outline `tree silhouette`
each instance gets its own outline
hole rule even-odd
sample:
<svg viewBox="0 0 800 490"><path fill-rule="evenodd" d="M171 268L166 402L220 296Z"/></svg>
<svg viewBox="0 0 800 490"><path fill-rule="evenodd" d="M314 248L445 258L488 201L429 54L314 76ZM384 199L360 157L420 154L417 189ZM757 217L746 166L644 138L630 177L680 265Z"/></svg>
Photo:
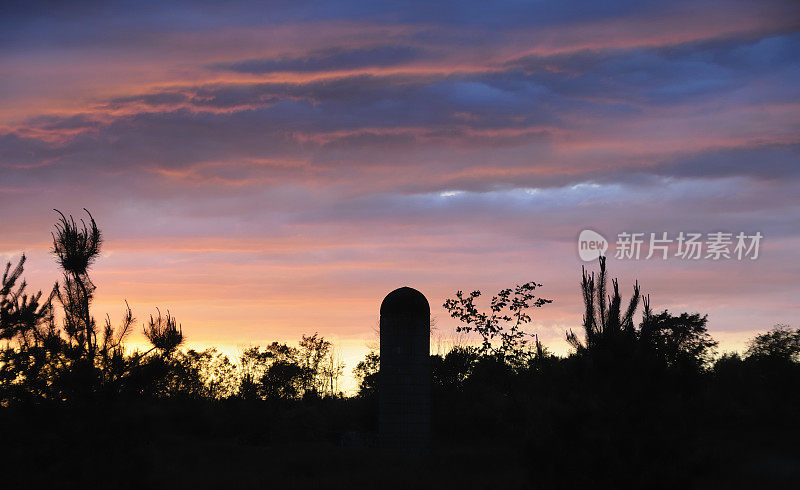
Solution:
<svg viewBox="0 0 800 490"><path fill-rule="evenodd" d="M566 338L567 342L580 353L586 352L615 354L629 349L636 336L633 318L640 301L640 289L637 281L634 285L633 294L624 313L621 308L622 302L617 278L612 280L613 290L613 295L607 295L607 285L606 258L602 256L598 259L601 267L597 277L593 271L590 275L583 267L581 286L585 309L583 320L584 339L582 343L572 330L568 331Z"/></svg>
<svg viewBox="0 0 800 490"><path fill-rule="evenodd" d="M0 340L6 340L6 345L0 352L0 405L7 405L13 400L30 400L46 396L53 370L51 349L58 348L60 344L52 329L52 300L54 292L44 301L40 290L30 296L26 293L27 284L22 278L26 258L24 254L12 270L11 261L6 264L0 285Z"/></svg>
<svg viewBox="0 0 800 490"><path fill-rule="evenodd" d="M324 391L325 377L321 375L324 360L329 356L332 344L319 335L315 332L312 336L303 335L299 343L298 360L303 372L302 376L301 389L304 394L314 395Z"/></svg>
<svg viewBox="0 0 800 490"><path fill-rule="evenodd" d="M62 282L56 286L56 296L63 309L62 325L66 337L63 341L61 350L65 361L63 373L64 389L74 394L80 393L84 396L100 389L114 389L123 382L122 378L142 360L138 354L130 357L125 356L123 343L135 321L133 314L127 303L121 326L115 328L107 315L98 341L97 325L91 311L95 288L90 276L90 269L101 252L102 235L91 213L84 209L88 216L88 222L82 219L79 226L71 215L67 217L56 209L59 216L53 237L53 252L62 271Z"/></svg>
<svg viewBox="0 0 800 490"><path fill-rule="evenodd" d="M337 395L336 389L339 377L343 370L343 365L331 342L316 333L310 336L303 334L297 348L284 343L274 342L262 348L257 346L246 349L238 358L241 372L239 384L239 396L246 398L279 399L283 400L301 397L316 397L320 395Z"/></svg>
<svg viewBox="0 0 800 490"><path fill-rule="evenodd" d="M154 348L159 350L165 356L169 356L183 343L184 339L181 326L177 322L168 310L164 318L159 309L156 317L150 316L149 323L144 326L143 332Z"/></svg>
<svg viewBox="0 0 800 490"><path fill-rule="evenodd" d="M285 400L297 398L302 392L303 387L306 380L306 372L301 366L296 363L283 360L275 360L267 369L261 380L261 388L264 394L267 399L281 400Z"/></svg>
<svg viewBox="0 0 800 490"><path fill-rule="evenodd" d="M27 284L24 280L20 281L27 257L23 254L15 267L11 270L12 262L7 262L0 286L0 340L9 340L18 338L21 343L26 345L37 340L37 328L52 314L52 295L42 302L42 291L37 292L30 296L26 292Z"/></svg>
<svg viewBox="0 0 800 490"><path fill-rule="evenodd" d="M89 311L95 287L89 277L89 269L99 254L102 241L101 234L91 214L87 211L90 222L88 226L83 219L79 227L71 215L68 219L61 211L55 210L61 216L56 224L56 231L52 234L53 242L53 252L63 272L63 283L57 287L57 295L64 311L64 331L84 354L84 359L93 360L97 349L96 329L95 322Z"/></svg>
<svg viewBox="0 0 800 490"><path fill-rule="evenodd" d="M474 368L480 357L478 350L472 347L466 347L456 346L451 349L443 356L432 356L432 380L435 385L446 391L461 391L472 374Z"/></svg>
<svg viewBox="0 0 800 490"><path fill-rule="evenodd" d="M746 353L748 357L779 360L785 362L800 362L800 329L794 330L787 325L779 324L769 331L758 335L749 342Z"/></svg>
<svg viewBox="0 0 800 490"><path fill-rule="evenodd" d="M553 301L547 299L535 297L534 290L542 285L534 282L529 282L511 289L503 289L491 298L489 312L480 312L474 301L482 294L477 289L465 296L463 291L457 291L455 298L447 299L443 305L450 315L461 322L455 331L468 333L475 332L481 337L482 342L478 352L482 355L493 355L513 363L521 363L526 354L527 337L534 337L537 347L539 347L538 339L522 330L532 319L528 312L530 308L539 308ZM500 342L499 347L493 343L494 338L499 338Z"/></svg>
<svg viewBox="0 0 800 490"><path fill-rule="evenodd" d="M342 360L339 350L335 347L331 347L326 357L322 362L320 366L319 378L321 378L321 382L322 392L331 396L340 396L339 381L344 372L345 364Z"/></svg>
<svg viewBox="0 0 800 490"><path fill-rule="evenodd" d="M148 352L126 354L124 341L136 320L127 302L121 325L115 328L107 315L100 329L91 311L95 288L90 276L91 267L100 253L103 237L92 215L87 210L88 220L78 222L57 210L59 217L52 235L53 245L52 251L62 272L62 280L56 284L50 296L43 302L41 292L27 297L25 282L20 280L25 260L24 256L13 270L9 262L6 267L0 292L0 335L2 339L15 341L15 346L7 345L0 360L4 398L19 396L63 401L124 392L157 394L166 392L157 385L164 386L166 379L178 372L176 362L167 361L184 339L180 327L172 315L152 317L143 330L153 346ZM57 325L53 299L61 305L60 329Z"/></svg>
<svg viewBox="0 0 800 490"><path fill-rule="evenodd" d="M644 312L643 319L638 332L639 342L643 349L669 367L682 367L692 369L699 369L711 363L715 347L719 344L707 333L707 315L682 313L678 316L673 316L666 310L654 315L650 309L648 296L644 301Z"/></svg>
<svg viewBox="0 0 800 490"><path fill-rule="evenodd" d="M380 366L380 357L378 353L371 351L366 355L364 360L358 362L354 369L354 374L359 383L359 396L367 396L375 394L378 390L378 386Z"/></svg>

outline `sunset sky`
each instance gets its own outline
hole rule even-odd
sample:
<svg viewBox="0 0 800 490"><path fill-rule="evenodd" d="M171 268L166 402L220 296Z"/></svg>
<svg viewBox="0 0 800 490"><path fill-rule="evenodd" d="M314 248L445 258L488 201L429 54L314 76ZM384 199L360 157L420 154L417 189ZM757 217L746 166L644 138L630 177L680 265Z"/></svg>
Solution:
<svg viewBox="0 0 800 490"><path fill-rule="evenodd" d="M192 346L218 345L229 353L244 345L297 340L302 333L319 332L341 346L349 373L375 337L380 299L395 287L411 285L427 295L442 336L453 328L441 303L459 289L490 292L532 280L543 284L540 294L555 301L534 313L534 332L556 352L565 353L564 330L581 325L579 232L594 229L613 242L619 232L763 234L758 260L608 260L627 297L636 278L656 309L709 313L709 329L725 350L741 349L745 339L780 322L800 327L800 3L793 1L720 1L398 2L193 2L141 1L129 2L4 2L0 10L0 260L13 260L28 253L27 281L35 288L47 289L60 277L48 250L57 208L77 217L89 208L105 235L104 254L95 266L96 316L119 318L126 298L140 321L159 307L177 315Z"/></svg>

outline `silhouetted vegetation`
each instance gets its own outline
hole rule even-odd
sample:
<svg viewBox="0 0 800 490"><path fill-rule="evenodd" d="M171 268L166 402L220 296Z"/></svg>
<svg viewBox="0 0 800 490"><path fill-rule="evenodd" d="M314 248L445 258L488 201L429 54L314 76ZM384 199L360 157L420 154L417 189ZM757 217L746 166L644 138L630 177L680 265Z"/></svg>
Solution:
<svg viewBox="0 0 800 490"><path fill-rule="evenodd" d="M782 324L753 338L744 353L716 354L717 343L708 332L705 314L656 312L635 282L630 299L624 302L616 278L609 289L606 262L601 257L598 273L583 271L580 284L585 306L582 331L564 333L574 351L563 357L550 353L533 331L533 311L552 302L533 294L542 285L532 282L501 290L480 309L481 291L458 292L442 306L459 322L458 331L479 337L474 345L468 341L431 357L435 443L429 460L387 459L374 450L381 353L372 351L352 369L359 383L357 395L345 396L340 387L345 367L333 343L316 333L302 336L296 345L277 342L245 348L234 360L213 348L201 351L186 348L182 324L167 310L157 310L140 325L128 306L116 327L108 317L99 325L92 313L95 285L89 276L102 247L102 236L92 216L78 222L60 213L53 237L53 252L63 276L49 294L30 293L23 278L26 256L6 265L0 286L0 337L6 344L0 352L0 428L4 435L5 478L11 487L76 486L128 488L182 486L258 486L317 487L322 480L332 488L418 486L424 474L427 486L445 488L643 488L792 487L800 473L797 416L800 400L800 332ZM144 351L126 347L126 338L139 325L150 346Z"/></svg>

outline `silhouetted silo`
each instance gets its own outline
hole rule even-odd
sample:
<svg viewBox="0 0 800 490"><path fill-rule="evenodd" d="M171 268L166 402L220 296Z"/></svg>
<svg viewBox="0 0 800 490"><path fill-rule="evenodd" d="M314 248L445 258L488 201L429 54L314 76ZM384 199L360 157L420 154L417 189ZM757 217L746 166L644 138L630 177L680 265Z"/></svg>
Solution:
<svg viewBox="0 0 800 490"><path fill-rule="evenodd" d="M380 310L380 373L379 396L379 434L381 447L411 453L427 450L430 442L430 311L429 303L423 294L413 288L403 287L390 292L382 302Z"/></svg>

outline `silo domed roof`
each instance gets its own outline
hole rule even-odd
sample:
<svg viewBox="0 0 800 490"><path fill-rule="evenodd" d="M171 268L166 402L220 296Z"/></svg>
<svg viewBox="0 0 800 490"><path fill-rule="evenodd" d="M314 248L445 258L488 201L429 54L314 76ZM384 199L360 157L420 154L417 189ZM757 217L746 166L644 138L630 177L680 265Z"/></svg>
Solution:
<svg viewBox="0 0 800 490"><path fill-rule="evenodd" d="M380 315L413 314L423 314L429 317L430 313L429 303L426 298L422 293L415 289L410 287L402 287L393 291L386 296L383 301L380 308Z"/></svg>

